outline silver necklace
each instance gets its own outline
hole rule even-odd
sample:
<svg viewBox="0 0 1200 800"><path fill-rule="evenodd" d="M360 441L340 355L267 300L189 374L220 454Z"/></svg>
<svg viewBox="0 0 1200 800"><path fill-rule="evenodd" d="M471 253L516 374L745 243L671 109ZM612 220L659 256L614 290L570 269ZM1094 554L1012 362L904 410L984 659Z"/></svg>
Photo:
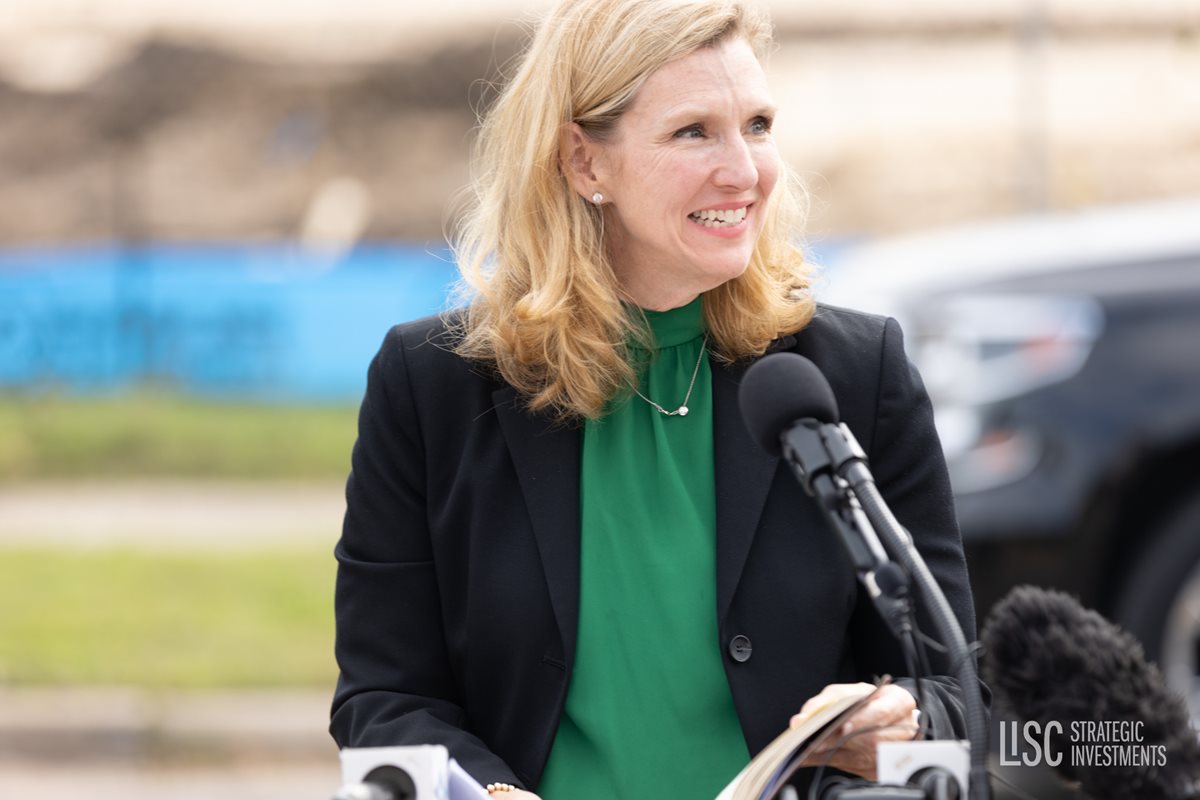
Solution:
<svg viewBox="0 0 1200 800"><path fill-rule="evenodd" d="M694 387L695 382L698 375L699 368L705 354L707 341L707 334L705 334L701 349L689 385L687 392L680 406L675 411L668 411L663 406L647 397L635 388L634 391L638 396L665 416L685 416L689 413L689 409L687 405Z"/></svg>

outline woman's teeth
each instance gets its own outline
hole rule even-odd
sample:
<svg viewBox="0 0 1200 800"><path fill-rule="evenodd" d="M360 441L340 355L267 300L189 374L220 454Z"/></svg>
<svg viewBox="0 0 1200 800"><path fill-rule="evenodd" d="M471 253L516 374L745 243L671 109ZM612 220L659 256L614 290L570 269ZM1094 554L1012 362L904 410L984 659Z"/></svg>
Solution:
<svg viewBox="0 0 1200 800"><path fill-rule="evenodd" d="M734 209L722 210L702 210L689 215L690 219L706 227L730 227L738 225L746 216L748 206Z"/></svg>

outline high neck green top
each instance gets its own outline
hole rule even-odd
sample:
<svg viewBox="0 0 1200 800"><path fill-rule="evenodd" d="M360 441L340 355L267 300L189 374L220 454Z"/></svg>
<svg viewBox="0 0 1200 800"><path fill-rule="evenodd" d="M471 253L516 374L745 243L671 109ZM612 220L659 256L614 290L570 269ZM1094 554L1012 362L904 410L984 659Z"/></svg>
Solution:
<svg viewBox="0 0 1200 800"><path fill-rule="evenodd" d="M538 792L544 800L650 800L715 797L749 760L724 670L716 617L715 511L711 375L704 349L704 323L699 298L686 306L666 312L645 312L654 336L655 351L636 353L643 363L638 390L671 412L681 405L695 376L686 416L667 417L635 394L614 401L605 417L585 424L581 466L581 580L577 650L565 709Z"/></svg>

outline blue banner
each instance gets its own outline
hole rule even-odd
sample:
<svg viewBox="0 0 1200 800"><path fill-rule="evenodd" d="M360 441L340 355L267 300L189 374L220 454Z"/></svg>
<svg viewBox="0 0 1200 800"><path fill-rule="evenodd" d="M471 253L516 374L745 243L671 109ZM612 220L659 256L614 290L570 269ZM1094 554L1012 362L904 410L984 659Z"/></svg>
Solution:
<svg viewBox="0 0 1200 800"><path fill-rule="evenodd" d="M134 248L110 246L0 250L0 390L98 392L149 384L188 392L271 401L356 402L364 389L366 366L390 325L444 310L456 274L449 252L394 245L362 245L343 255L301 250L298 246L152 246Z"/></svg>
<svg viewBox="0 0 1200 800"><path fill-rule="evenodd" d="M367 365L391 325L446 310L457 274L449 250L397 244L364 244L342 254L306 250L295 244L247 245L155 245L139 247L117 246L0 249L0 391L96 393L149 385L195 394L273 402L356 403L362 395ZM844 243L823 243L819 251L826 258Z"/></svg>

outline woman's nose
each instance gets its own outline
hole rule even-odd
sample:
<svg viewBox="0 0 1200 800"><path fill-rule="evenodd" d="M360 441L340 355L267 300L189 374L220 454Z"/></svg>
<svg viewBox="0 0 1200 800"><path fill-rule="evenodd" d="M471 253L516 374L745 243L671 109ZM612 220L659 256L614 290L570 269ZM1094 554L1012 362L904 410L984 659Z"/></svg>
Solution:
<svg viewBox="0 0 1200 800"><path fill-rule="evenodd" d="M714 174L714 182L719 186L741 191L748 190L758 183L758 169L749 145L741 136L730 138L722 148Z"/></svg>

